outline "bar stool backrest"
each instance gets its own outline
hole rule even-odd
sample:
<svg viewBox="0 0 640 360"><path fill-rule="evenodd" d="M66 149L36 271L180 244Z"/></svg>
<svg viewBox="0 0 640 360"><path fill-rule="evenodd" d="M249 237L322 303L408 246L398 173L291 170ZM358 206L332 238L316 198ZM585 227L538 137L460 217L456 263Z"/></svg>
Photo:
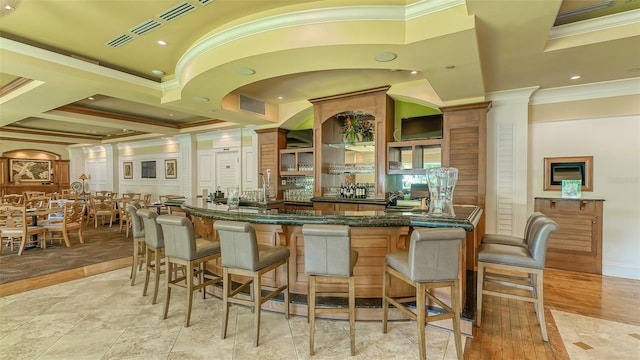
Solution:
<svg viewBox="0 0 640 360"><path fill-rule="evenodd" d="M141 217L137 213L138 210L142 208L140 204L134 201L127 203L126 211L130 214L131 219L133 238L136 239L141 238L145 238L144 226Z"/></svg>
<svg viewBox="0 0 640 360"><path fill-rule="evenodd" d="M222 266L227 267L237 268L255 271L259 261L259 254L257 240L254 228L250 223L246 222L224 221L216 221L213 228L218 231L220 239Z"/></svg>
<svg viewBox="0 0 640 360"><path fill-rule="evenodd" d="M161 225L164 235L165 253L167 257L177 258L184 260L192 260L197 258L197 248L195 234L191 221L188 218L181 216L161 215L157 217L157 222Z"/></svg>
<svg viewBox="0 0 640 360"><path fill-rule="evenodd" d="M411 280L416 282L427 281L450 281L458 278L459 272L460 246L466 235L464 230L459 228L434 229L432 228L415 228L411 235L408 256L408 276Z"/></svg>
<svg viewBox="0 0 640 360"><path fill-rule="evenodd" d="M145 238L146 244L151 246L157 249L164 248L164 237L163 232L161 227L156 220L158 216L157 213L146 209L138 209L137 214L142 218L144 226Z"/></svg>
<svg viewBox="0 0 640 360"><path fill-rule="evenodd" d="M302 231L304 238L305 273L316 275L348 277L352 275L352 269L350 227L345 225L303 225Z"/></svg>
<svg viewBox="0 0 640 360"><path fill-rule="evenodd" d="M545 267L546 255L548 243L551 233L559 229L559 227L557 223L548 217L544 216L534 223L532 227L532 238L527 240L527 247L538 269L542 269Z"/></svg>

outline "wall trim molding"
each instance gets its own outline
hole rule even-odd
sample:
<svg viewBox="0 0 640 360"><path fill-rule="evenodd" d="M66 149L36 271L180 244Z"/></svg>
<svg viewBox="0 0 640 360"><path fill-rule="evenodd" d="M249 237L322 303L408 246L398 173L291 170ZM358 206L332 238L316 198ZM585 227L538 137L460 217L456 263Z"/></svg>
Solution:
<svg viewBox="0 0 640 360"><path fill-rule="evenodd" d="M531 101L531 105L535 105L582 100L640 94L640 77L635 78L579 85L546 89L539 90L533 94Z"/></svg>

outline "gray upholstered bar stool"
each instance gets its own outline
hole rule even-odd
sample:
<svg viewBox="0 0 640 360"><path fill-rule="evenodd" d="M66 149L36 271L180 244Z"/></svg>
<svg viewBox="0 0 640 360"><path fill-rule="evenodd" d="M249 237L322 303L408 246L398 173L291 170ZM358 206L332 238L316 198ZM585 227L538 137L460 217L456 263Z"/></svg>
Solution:
<svg viewBox="0 0 640 360"><path fill-rule="evenodd" d="M230 303L243 305L251 307L254 314L254 346L258 346L260 330L260 316L262 304L280 293L284 291L284 301L285 317L289 319L289 259L290 253L289 249L283 246L273 246L258 244L255 231L252 225L246 222L224 221L216 221L213 228L218 232L221 248L221 260L223 271L223 301L224 321L221 336L223 340L226 336ZM265 296L261 297L261 276L267 272L274 270L283 265L283 276L286 284L273 289ZM230 275L248 276L249 280L243 283L237 289L232 289ZM235 296L248 287L250 291L251 300L246 300Z"/></svg>
<svg viewBox="0 0 640 360"><path fill-rule="evenodd" d="M314 355L315 315L325 313L347 313L349 318L350 330L351 356L355 355L355 279L352 273L358 258L358 253L351 248L350 227L345 225L313 225L307 224L302 227L304 239L304 250L305 272L308 276L308 317L310 325L309 330L309 347L310 355ZM332 307L328 308L316 308L317 281L334 284L348 282L348 309ZM327 296L337 291L330 291Z"/></svg>
<svg viewBox="0 0 640 360"><path fill-rule="evenodd" d="M185 289L187 293L188 308L186 314L185 327L189 326L192 306L193 292L221 282L222 278L218 276L205 275L207 261L220 258L220 242L196 237L194 231L193 225L189 219L183 216L162 215L157 217L157 222L162 228L164 237L166 270L166 297L163 315L163 319L167 318L172 288ZM187 270L179 277L176 265L181 268L183 267ZM198 284L194 284L194 276L198 277ZM207 292L203 290L203 299Z"/></svg>
<svg viewBox="0 0 640 360"><path fill-rule="evenodd" d="M143 292L143 296L146 296L151 272L152 270L154 274L154 292L152 304L157 303L157 296L159 287L160 275L166 271L163 269L164 261L164 238L162 229L156 220L158 216L157 213L146 209L140 209L136 212L143 220L145 236L145 264L146 268L145 275L145 280Z"/></svg>
<svg viewBox="0 0 640 360"><path fill-rule="evenodd" d="M132 287L135 283L136 275L137 271L141 270L142 266L145 261L145 252L146 252L144 228L142 220L136 211L142 208L138 202L129 202L125 210L126 210L130 217L132 226L133 244L133 261L130 275Z"/></svg>
<svg viewBox="0 0 640 360"><path fill-rule="evenodd" d="M531 235L532 228L535 223L539 219L545 215L540 212L533 212L529 217L526 223L523 237L519 237L503 234L484 234L481 239L481 244L498 244L527 247L527 240Z"/></svg>
<svg viewBox="0 0 640 360"><path fill-rule="evenodd" d="M384 269L383 288L383 333L387 333L388 312L389 304L393 305L411 318L417 321L419 356L422 360L426 360L426 350L425 327L428 322L446 319L452 319L457 358L461 360L463 356L460 323L461 302L460 297L460 260L461 244L465 239L465 230L457 228L438 229L426 228L415 228L411 233L409 251L386 254L386 264ZM391 277L395 277L416 288L416 297L393 298L389 295ZM451 306L446 304L431 293L429 289L450 287ZM426 296L445 311L435 315L428 315L426 309ZM404 304L415 301L415 311Z"/></svg>
<svg viewBox="0 0 640 360"><path fill-rule="evenodd" d="M543 272L545 264L547 247L550 234L558 229L558 224L546 216L542 216L532 225L531 234L526 247L514 246L499 244L482 244L478 249L477 309L476 316L476 325L481 326L482 305L483 295L489 295L530 302L534 303L534 307L541 330L542 339L548 342L543 302ZM513 289L530 291L530 296L522 295L518 292L508 291ZM498 286L487 288L485 283Z"/></svg>

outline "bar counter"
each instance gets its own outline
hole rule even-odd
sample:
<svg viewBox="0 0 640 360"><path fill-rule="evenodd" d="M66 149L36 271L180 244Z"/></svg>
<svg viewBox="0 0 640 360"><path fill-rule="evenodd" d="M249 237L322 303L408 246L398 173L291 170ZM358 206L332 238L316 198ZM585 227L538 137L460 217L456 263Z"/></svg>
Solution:
<svg viewBox="0 0 640 360"><path fill-rule="evenodd" d="M442 217L432 216L423 211L330 211L269 209L265 206L259 207L251 207L241 206L236 209L226 209L226 205L216 205L201 199L187 199L181 206L192 219L197 233L205 237L216 238L212 224L217 220L246 221L253 224L259 243L275 246L287 246L291 251L289 281L294 300L291 306L292 313L306 316L307 277L304 271L304 245L302 231L302 224L342 224L351 226L351 247L360 254L354 271L356 286L356 297L360 300L359 304L378 304L370 306L358 306L357 318L361 320L381 320L379 304L382 294L383 267L387 253L408 250L411 231L415 227L459 227L472 234L482 214L482 210L476 206L454 206L456 217ZM392 295L411 295L415 290L402 282L392 282L390 291ZM269 286L281 285L285 282L282 273L279 269L275 274L266 274L263 278L263 284ZM460 259L461 285L466 283L466 245L463 241L460 251ZM346 291L346 287L339 284L319 284L318 291L329 292ZM282 311L282 302L270 301L265 308L277 311ZM219 260L207 265L214 272L221 273ZM466 286L461 286L461 298L464 303ZM302 300L295 301L295 295ZM403 318L403 314L396 317ZM466 332L465 325L462 332Z"/></svg>
<svg viewBox="0 0 640 360"><path fill-rule="evenodd" d="M197 199L189 199L182 203L182 208L192 216L208 219L221 220L243 221L260 224L298 225L309 224L333 224L348 225L354 227L399 227L403 226L420 227L460 227L467 231L473 231L483 211L477 206L459 205L454 206L455 217L433 216L422 210L394 211L330 211L308 210L286 210L275 208L270 209L265 206L257 207L240 206L236 209L227 209L223 206Z"/></svg>

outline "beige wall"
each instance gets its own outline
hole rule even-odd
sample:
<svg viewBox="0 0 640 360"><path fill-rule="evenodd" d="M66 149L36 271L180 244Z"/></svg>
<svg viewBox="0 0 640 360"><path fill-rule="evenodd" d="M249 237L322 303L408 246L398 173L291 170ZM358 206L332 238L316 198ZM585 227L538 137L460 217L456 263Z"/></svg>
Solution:
<svg viewBox="0 0 640 360"><path fill-rule="evenodd" d="M25 141L14 141L0 140L0 154L10 151L24 149L43 150L55 153L59 155L61 160L69 160L69 153L67 145L56 145Z"/></svg>
<svg viewBox="0 0 640 360"><path fill-rule="evenodd" d="M603 230L603 274L640 279L640 195L640 110L635 115L594 117L576 120L548 120L529 123L529 199L539 196L560 196L559 192L543 191L544 157L593 156L593 192L582 192L582 198L604 199ZM575 114L590 108L585 101L580 104L564 104L564 109ZM603 104L600 99L593 104ZM533 212L533 201L529 208Z"/></svg>

